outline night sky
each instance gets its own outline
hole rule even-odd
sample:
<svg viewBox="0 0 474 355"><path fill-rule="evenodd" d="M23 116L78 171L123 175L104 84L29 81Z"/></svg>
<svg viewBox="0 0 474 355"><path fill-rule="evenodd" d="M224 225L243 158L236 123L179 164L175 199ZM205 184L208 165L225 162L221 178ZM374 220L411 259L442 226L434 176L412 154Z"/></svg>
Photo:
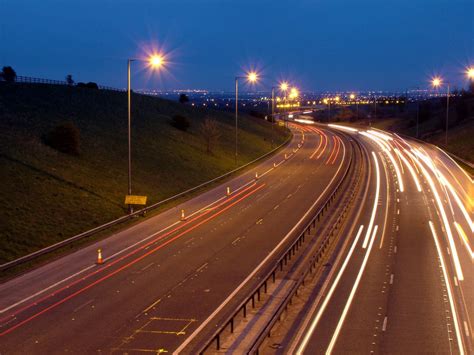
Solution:
<svg viewBox="0 0 474 355"><path fill-rule="evenodd" d="M443 75L455 85L465 85L464 68L474 63L474 0L346 0L272 0L112 0L108 1L96 0L79 1L65 0L0 0L0 65L12 65L18 74L60 80L70 73L76 81L95 81L104 85L122 87L126 86L126 60L130 57L141 57L154 48L168 52L168 64L165 72L152 74L139 63L134 63L133 87L138 88L175 89L198 88L233 91L233 77L248 68L257 68L265 77L259 88L264 90L280 79L289 79L304 90L402 90L414 86L426 86L433 73Z"/></svg>

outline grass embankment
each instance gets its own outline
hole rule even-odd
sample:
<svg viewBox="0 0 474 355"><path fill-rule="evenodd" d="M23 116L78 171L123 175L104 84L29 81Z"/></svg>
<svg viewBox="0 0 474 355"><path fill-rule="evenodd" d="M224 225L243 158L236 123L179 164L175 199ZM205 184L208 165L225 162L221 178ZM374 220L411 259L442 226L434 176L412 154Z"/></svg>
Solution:
<svg viewBox="0 0 474 355"><path fill-rule="evenodd" d="M0 263L14 259L123 215L125 211L124 199L127 189L127 116L125 93L61 86L14 84L0 83L0 181L0 218L2 227L0 233ZM132 99L133 105L132 140L133 194L148 195L148 205L156 202L234 169L234 116L230 113L201 109L153 97L134 95ZM242 115L239 121L239 166L271 150L271 126L265 121ZM81 137L81 152L77 157L61 153L45 145L42 138L57 125L68 120L79 128ZM217 120L221 137L212 154L207 154L205 143L198 129L207 116ZM191 125L187 132L180 131L170 125L171 118L175 113L189 117ZM275 145L280 144L288 137L288 132L278 127L275 131Z"/></svg>

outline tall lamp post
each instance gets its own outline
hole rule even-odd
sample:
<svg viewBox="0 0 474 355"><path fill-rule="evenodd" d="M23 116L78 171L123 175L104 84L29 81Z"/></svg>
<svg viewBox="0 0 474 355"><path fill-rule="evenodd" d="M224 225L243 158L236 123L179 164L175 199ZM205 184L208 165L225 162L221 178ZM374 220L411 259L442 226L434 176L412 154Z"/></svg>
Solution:
<svg viewBox="0 0 474 355"><path fill-rule="evenodd" d="M132 166L131 151L131 63L135 61L139 61L140 59L131 58L127 60L127 95L128 117L128 195L132 194ZM163 66L164 62L164 57L159 54L155 54L149 57L148 60L149 64L152 68L157 69ZM133 214L133 205L128 205L128 212Z"/></svg>
<svg viewBox="0 0 474 355"><path fill-rule="evenodd" d="M449 104L450 88L450 84L449 82L445 84L447 89L446 96L446 118L445 139L445 144L447 147L448 141L448 137L449 117ZM443 82L443 80L439 77L434 77L432 80L432 86L435 88L441 87Z"/></svg>
<svg viewBox="0 0 474 355"><path fill-rule="evenodd" d="M285 81L280 84L280 89L282 92L284 97L283 104L284 105L285 105L287 101L286 98L286 93L289 87L289 86L288 82ZM284 115L285 119L285 123L286 128L288 126L287 117L288 116ZM283 112L285 112L285 107L283 107Z"/></svg>
<svg viewBox="0 0 474 355"><path fill-rule="evenodd" d="M258 74L255 72L251 71L245 76L236 76L235 79L235 164L237 164L238 150L238 93L239 79L246 79L248 82L253 83L257 82L258 78Z"/></svg>

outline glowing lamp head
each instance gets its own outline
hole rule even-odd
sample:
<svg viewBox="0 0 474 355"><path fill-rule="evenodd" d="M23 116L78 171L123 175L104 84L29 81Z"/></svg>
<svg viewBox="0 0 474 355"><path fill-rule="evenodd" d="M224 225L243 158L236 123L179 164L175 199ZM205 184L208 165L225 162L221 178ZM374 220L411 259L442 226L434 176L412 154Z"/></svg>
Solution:
<svg viewBox="0 0 474 355"><path fill-rule="evenodd" d="M296 88L292 88L290 91L290 98L295 99L299 96L299 93L297 89Z"/></svg>
<svg viewBox="0 0 474 355"><path fill-rule="evenodd" d="M326 98L323 100L324 104L328 104L329 102L330 101Z"/></svg>
<svg viewBox="0 0 474 355"><path fill-rule="evenodd" d="M468 78L472 80L474 80L474 67L471 67L467 69L466 72Z"/></svg>
<svg viewBox="0 0 474 355"><path fill-rule="evenodd" d="M162 55L155 54L150 57L149 60L150 65L154 68L158 68L162 66L164 62L164 59Z"/></svg>
<svg viewBox="0 0 474 355"><path fill-rule="evenodd" d="M436 77L432 79L432 83L433 87L437 88L437 87L441 86L442 81L441 78L437 77Z"/></svg>
<svg viewBox="0 0 474 355"><path fill-rule="evenodd" d="M355 95L354 94L350 94L350 98L351 100L355 99Z"/></svg>
<svg viewBox="0 0 474 355"><path fill-rule="evenodd" d="M280 84L280 87L281 91L285 91L284 92L288 89L288 85L289 86L287 82L283 82Z"/></svg>
<svg viewBox="0 0 474 355"><path fill-rule="evenodd" d="M258 74L255 72L249 72L247 76L247 80L252 83L255 83L258 79Z"/></svg>
<svg viewBox="0 0 474 355"><path fill-rule="evenodd" d="M335 96L335 101L338 102L340 101L340 97L338 95L336 98Z"/></svg>

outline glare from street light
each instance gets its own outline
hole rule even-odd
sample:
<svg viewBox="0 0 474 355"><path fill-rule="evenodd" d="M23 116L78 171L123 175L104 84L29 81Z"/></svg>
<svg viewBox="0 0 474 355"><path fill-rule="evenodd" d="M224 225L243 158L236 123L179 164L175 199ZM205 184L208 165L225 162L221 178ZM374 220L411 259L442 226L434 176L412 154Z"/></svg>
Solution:
<svg viewBox="0 0 474 355"><path fill-rule="evenodd" d="M474 67L469 67L471 68L467 68L466 73L468 78L472 80L474 80Z"/></svg>
<svg viewBox="0 0 474 355"><path fill-rule="evenodd" d="M355 99L355 94L350 94L350 98L351 100Z"/></svg>
<svg viewBox="0 0 474 355"><path fill-rule="evenodd" d="M340 101L340 97L338 96L336 96L335 101L338 102Z"/></svg>
<svg viewBox="0 0 474 355"><path fill-rule="evenodd" d="M439 77L435 77L432 79L432 83L433 87L437 88L437 87L441 86L442 82L442 79Z"/></svg>
<svg viewBox="0 0 474 355"><path fill-rule="evenodd" d="M286 92L286 91L288 88L289 84L286 82L282 82L281 81L280 86L281 91Z"/></svg>
<svg viewBox="0 0 474 355"><path fill-rule="evenodd" d="M155 54L151 56L150 55L149 62L151 66L151 67L156 68L163 66L164 62L164 58L162 55L158 54Z"/></svg>
<svg viewBox="0 0 474 355"><path fill-rule="evenodd" d="M290 98L294 99L298 98L299 94L298 89L296 88L292 88L290 91Z"/></svg>
<svg viewBox="0 0 474 355"><path fill-rule="evenodd" d="M249 72L247 76L247 80L252 83L255 83L258 79L258 74L256 72L252 71L253 72Z"/></svg>

